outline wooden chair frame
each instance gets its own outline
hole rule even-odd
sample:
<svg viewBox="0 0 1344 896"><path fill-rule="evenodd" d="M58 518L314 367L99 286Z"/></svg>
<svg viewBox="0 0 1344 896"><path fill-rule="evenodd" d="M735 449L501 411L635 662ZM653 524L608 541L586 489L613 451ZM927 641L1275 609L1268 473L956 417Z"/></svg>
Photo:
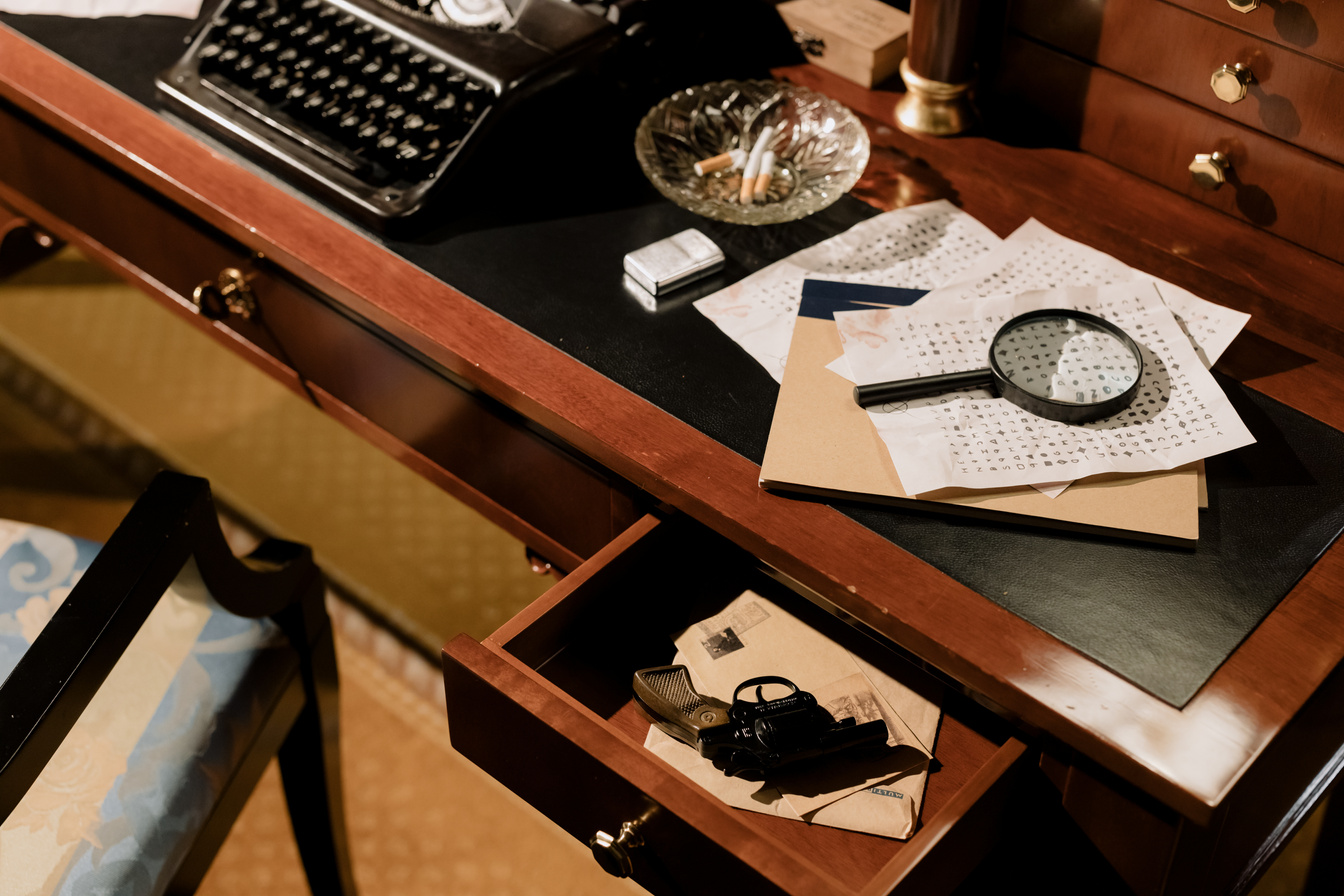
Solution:
<svg viewBox="0 0 1344 896"><path fill-rule="evenodd" d="M267 539L245 558L235 557L224 538L206 480L165 471L157 475L1 687L0 691L0 819L9 815L34 782L170 584L192 561L218 604L238 616L272 618L287 635L297 655L295 674L275 701L171 882L168 893L194 892L272 755L278 755L291 821L311 890L317 894L356 894L347 844L340 773L337 671L333 637L324 602L325 582L306 545Z"/></svg>

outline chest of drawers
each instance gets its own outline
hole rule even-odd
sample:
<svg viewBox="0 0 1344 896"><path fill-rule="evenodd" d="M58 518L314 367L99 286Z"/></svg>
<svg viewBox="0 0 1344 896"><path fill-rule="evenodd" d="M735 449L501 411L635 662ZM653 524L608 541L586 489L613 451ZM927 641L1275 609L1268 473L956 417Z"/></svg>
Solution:
<svg viewBox="0 0 1344 896"><path fill-rule="evenodd" d="M1008 9L1001 56L990 67L989 118L1019 138L1067 143L1335 260L1344 258L1344 108L1337 99L1344 94L1344 9L1324 2L1269 4L1243 14L1223 0L1107 0L1101 3L1015 0Z"/></svg>

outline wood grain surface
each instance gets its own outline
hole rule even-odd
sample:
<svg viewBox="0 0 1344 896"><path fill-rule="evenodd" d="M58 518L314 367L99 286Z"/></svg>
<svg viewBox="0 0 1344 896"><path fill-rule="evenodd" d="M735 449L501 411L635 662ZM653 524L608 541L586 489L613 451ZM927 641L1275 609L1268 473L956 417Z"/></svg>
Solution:
<svg viewBox="0 0 1344 896"><path fill-rule="evenodd" d="M1263 2L1256 10L1244 14L1231 8L1226 0L1171 0L1174 4L1245 32L1330 62L1338 66L1344 65L1344 8L1331 0L1293 0L1289 2Z"/></svg>
<svg viewBox="0 0 1344 896"><path fill-rule="evenodd" d="M1226 214L1338 261L1344 259L1344 228L1336 212L1344 192L1344 166L1220 113L1184 102L1160 90L1031 41L1013 37L1004 41L1003 58L1007 75L998 86L999 96L1027 95L1041 114L1050 114L1080 149ZM1225 184L1214 190L1196 185L1188 168L1196 154L1218 151L1230 160ZM1314 107L1335 110L1335 104L1325 100Z"/></svg>
<svg viewBox="0 0 1344 896"><path fill-rule="evenodd" d="M1059 3L1028 0L1012 4L1011 25L1028 37L1227 118L1333 160L1344 161L1344 109L1331 99L1344 90L1344 70L1272 41L1255 38L1234 27L1238 23L1216 21L1172 5L1144 0L1110 0L1102 5L1090 2ZM1244 99L1231 105L1217 98L1210 85L1211 75L1223 65L1247 65L1253 78ZM1097 102L1105 102L1106 86L1096 85Z"/></svg>

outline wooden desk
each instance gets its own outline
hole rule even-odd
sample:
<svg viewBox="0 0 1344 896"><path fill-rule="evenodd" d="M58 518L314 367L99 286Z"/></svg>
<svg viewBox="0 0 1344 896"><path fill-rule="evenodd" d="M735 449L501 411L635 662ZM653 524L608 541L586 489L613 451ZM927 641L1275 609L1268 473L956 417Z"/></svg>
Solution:
<svg viewBox="0 0 1344 896"><path fill-rule="evenodd" d="M824 504L795 501L760 491L757 465L389 251L380 241L317 208L8 29L0 27L0 210L78 246L297 389L307 388L328 412L516 532L564 568L576 568L615 537L637 542L648 533L630 526L649 508L719 534L807 596L993 708L1046 757L1041 762L1087 830L1138 890L1184 892L1222 890L1287 836L1344 765L1339 662L1344 653L1344 550L1335 544L1185 707L1174 709ZM1031 217L1153 274L1255 315L1223 367L1255 388L1336 428L1344 427L1344 310L1336 298L1342 267L1077 152L1015 148L978 137L939 141L906 136L890 124L896 94L863 90L804 66L782 73L829 92L867 117L875 143L874 162L856 194L884 208L947 195L1001 235ZM190 288L229 264L253 267L258 294L277 290L271 327L310 328L317 356L294 364L292 341L279 354L271 331L242 321L207 322L189 304ZM411 433L414 413L373 419L405 382L452 401L456 410ZM534 460L556 471L529 491L512 480ZM483 434L518 434L523 465ZM502 644L535 630L527 618L499 637ZM479 655L458 644L458 660Z"/></svg>

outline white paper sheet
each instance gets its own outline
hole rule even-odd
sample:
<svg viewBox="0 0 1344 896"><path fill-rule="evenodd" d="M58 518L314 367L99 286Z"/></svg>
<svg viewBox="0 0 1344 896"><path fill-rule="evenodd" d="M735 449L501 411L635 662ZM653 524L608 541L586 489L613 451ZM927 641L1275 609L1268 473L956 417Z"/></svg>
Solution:
<svg viewBox="0 0 1344 896"><path fill-rule="evenodd" d="M153 14L195 18L200 12L202 0L0 0L0 12L23 14L63 15L72 17L93 18L112 16L129 16Z"/></svg>
<svg viewBox="0 0 1344 896"><path fill-rule="evenodd" d="M1080 286L1130 282L1151 282L1177 318L1205 367L1210 369L1248 321L1249 315L1211 303L1176 285L1149 276L1096 249L1057 234L1033 218L957 276L924 297L920 302L935 302L1066 286ZM1067 489L1071 479L1046 483L1030 483L1039 491L1054 498ZM895 428L897 422L889 420L886 425Z"/></svg>
<svg viewBox="0 0 1344 896"><path fill-rule="evenodd" d="M1076 286L1093 286L1139 281L1151 281L1193 341L1206 367L1211 367L1248 321L1250 316L1209 302L1176 285L1149 276L1096 249L1059 235L1032 218L1007 237L995 250L980 257L960 275L923 297L921 303L997 295L1014 295L1025 291Z"/></svg>
<svg viewBox="0 0 1344 896"><path fill-rule="evenodd" d="M930 289L950 280L1000 244L1000 239L971 216L944 199L888 212L858 224L847 231L773 264L695 303L695 307L767 369L777 381L781 381L805 278L819 275L831 280L878 285Z"/></svg>
<svg viewBox="0 0 1344 896"><path fill-rule="evenodd" d="M1211 368L1250 319L1250 315L1221 306L1203 299L1187 290L1164 281L1154 280L1159 293L1191 340L1201 360L1207 368Z"/></svg>
<svg viewBox="0 0 1344 896"><path fill-rule="evenodd" d="M1254 442L1151 280L1141 277L1105 286L1032 291L1017 296L955 297L931 302L932 294L911 307L840 313L835 315L852 373L858 382L867 383L987 367L988 345L1000 326L1015 315L1038 308L1073 308L1096 314L1118 324L1145 349L1145 369L1136 399L1126 411L1093 424L1067 425L1038 418L983 390L912 401L870 409L870 415L909 493L916 494L947 487L995 488L1115 472L1137 473L1169 469Z"/></svg>

